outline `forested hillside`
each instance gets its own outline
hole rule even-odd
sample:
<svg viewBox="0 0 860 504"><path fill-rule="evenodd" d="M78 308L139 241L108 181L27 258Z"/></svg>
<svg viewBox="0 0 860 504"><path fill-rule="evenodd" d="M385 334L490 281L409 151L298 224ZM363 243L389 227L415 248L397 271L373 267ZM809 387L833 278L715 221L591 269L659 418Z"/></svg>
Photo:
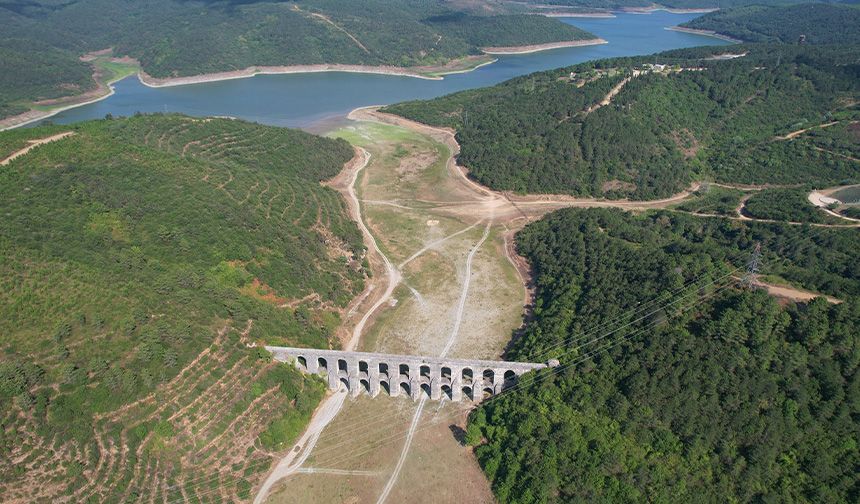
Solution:
<svg viewBox="0 0 860 504"><path fill-rule="evenodd" d="M855 502L860 491L858 402L860 391L860 235L854 230L754 224L661 211L637 216L613 210L570 210L561 211L530 225L518 235L518 248L532 264L538 289L533 318L509 354L516 359L537 361L556 356L563 366L482 405L472 416L467 434L500 502ZM801 286L837 296L844 302L833 306L820 298L807 304L781 304L760 290L743 290L736 284L756 242L762 245L762 273L779 276Z"/></svg>
<svg viewBox="0 0 860 504"><path fill-rule="evenodd" d="M72 2L54 0L13 0L0 3L3 27L0 33L0 50L3 74L0 78L0 118L19 111L31 101L52 97L62 90L66 95L75 94L82 85L93 85L84 78L87 66L77 60L82 54L112 48L115 55L137 58L148 75L161 78L238 70L250 67L333 63L363 65L426 66L441 65L453 59L480 54L482 46L524 45L591 38L595 36L557 20L538 16L514 15L479 16L451 10L446 4L416 0L296 0L189 0L83 0Z"/></svg>
<svg viewBox="0 0 860 504"><path fill-rule="evenodd" d="M727 48L700 48L677 50L646 57L602 60L516 78L493 87L466 91L428 101L405 102L382 109L424 123L455 128L461 148L459 160L476 180L498 190L618 197L656 198L676 193L695 179L711 178L722 182L831 185L860 178L857 161L840 150L822 148L804 135L785 137L793 131L835 121L842 127L857 120L856 104L860 98L860 64L857 60L858 46L810 47L752 45ZM847 143L857 144L856 136Z"/></svg>
<svg viewBox="0 0 860 504"><path fill-rule="evenodd" d="M554 5L580 8L584 10L593 9L644 9L660 7L674 9L724 9L754 5L784 5L806 3L815 0L662 0L658 2L653 2L649 0L526 0L530 3L540 5ZM830 3L856 4L858 0L838 0Z"/></svg>
<svg viewBox="0 0 860 504"><path fill-rule="evenodd" d="M766 6L760 5L717 11L695 19L681 25L687 28L709 30L748 42L785 43L792 44L802 41L811 44L860 44L860 8L841 5L814 3L786 6Z"/></svg>
<svg viewBox="0 0 860 504"><path fill-rule="evenodd" d="M298 435L325 390L322 381L304 377L288 366L272 363L268 352L248 345L263 342L320 347L338 346L332 336L342 309L364 286L363 243L338 194L318 183L337 174L354 153L346 142L320 138L302 132L223 119L193 119L181 116L144 116L0 133L0 159L5 160L30 140L67 134L4 163L0 172L0 331L0 490L4 502L89 502L139 500L244 500L274 456Z"/></svg>
<svg viewBox="0 0 860 504"><path fill-rule="evenodd" d="M28 111L27 102L55 98L72 94L79 94L95 87L96 83L92 78L93 70L88 64L79 60L69 52L53 48L46 44L29 40L15 39L0 40L0 118Z"/></svg>

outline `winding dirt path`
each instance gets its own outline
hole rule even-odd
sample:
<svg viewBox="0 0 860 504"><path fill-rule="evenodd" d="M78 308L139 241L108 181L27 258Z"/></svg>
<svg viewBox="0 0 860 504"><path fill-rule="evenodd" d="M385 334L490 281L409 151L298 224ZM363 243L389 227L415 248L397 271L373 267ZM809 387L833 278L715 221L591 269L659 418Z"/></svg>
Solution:
<svg viewBox="0 0 860 504"><path fill-rule="evenodd" d="M327 16L323 14L304 11L296 5L292 5L293 10L306 14L314 18L318 19L334 28L335 29L343 33L349 38L360 48L367 54L371 52L352 34L344 28L333 21Z"/></svg>
<svg viewBox="0 0 860 504"><path fill-rule="evenodd" d="M755 218L749 217L743 214L735 216L703 213L699 212L690 212L676 209L675 211L699 217L712 218L719 218L739 221L768 223L783 224L797 226L806 226L828 228L856 228L860 227L860 222L849 224L835 224L815 223L791 221L783 221L771 219Z"/></svg>
<svg viewBox="0 0 860 504"><path fill-rule="evenodd" d="M816 129L821 129L829 127L835 125L839 123L839 121L834 121L822 124L809 127L791 132L785 135L775 137L775 140L789 140L801 135L811 130Z"/></svg>
<svg viewBox="0 0 860 504"><path fill-rule="evenodd" d="M69 131L50 136L45 138L33 140L29 140L27 146L13 153L1 161L0 162L0 166L6 166L14 160L25 155L38 146L62 139L75 134L73 131Z"/></svg>
<svg viewBox="0 0 860 504"><path fill-rule="evenodd" d="M272 486L282 479L296 472L310 455L323 430L334 418L340 410L347 396L346 390L339 390L338 392L326 398L314 413L311 420L300 439L296 443L295 448L282 458L263 483L253 500L253 504L262 504L266 498Z"/></svg>
<svg viewBox="0 0 860 504"><path fill-rule="evenodd" d="M359 341L362 332L367 322L376 311L385 303L389 301L395 289L403 279L400 272L391 262L379 247L377 241L366 225L361 213L359 200L355 191L355 186L359 174L369 163L371 156L369 152L360 147L356 149L362 159L361 165L353 171L351 179L346 188L353 217L374 254L383 260L388 280L386 289L382 296L368 309L353 330L352 335L343 349L349 351L354 350Z"/></svg>
<svg viewBox="0 0 860 504"><path fill-rule="evenodd" d="M669 207L691 196L700 187L698 183L668 198L646 201L577 198L565 195L516 195L491 190L470 179L465 168L457 165L456 160L459 149L453 130L433 127L380 112L377 107L355 109L349 115L349 119L396 125L426 136L449 147L446 169L455 184L446 186L445 198L429 201L415 199L423 204L431 204L434 212L459 219L466 227L425 244L396 266L381 250L361 212L361 203L355 189L361 172L370 162L370 153L364 149L356 147L356 157L337 177L327 184L341 192L345 197L350 215L360 228L374 264L386 273L386 287L383 293L369 292L381 286L381 278L373 281L379 285L370 285L355 304L370 307L362 310L363 316L345 339L345 349L355 348L373 316L391 300L396 287L404 282L401 269L414 260L454 237L465 233L482 224L486 226L480 239L469 249L457 304L453 314L453 326L446 339L444 335L437 341L444 342L440 355L445 356L457 341L468 297L472 274L472 261L487 239L494 224L505 227L505 256L516 268L520 280L527 284L529 272L524 259L518 256L508 240L522 226L552 211L568 207L612 207L635 211ZM310 455L323 430L340 410L347 394L342 390L322 403L294 451L281 461L258 492L255 504L261 503L276 481L297 472L311 474L316 470L299 468ZM425 408L426 397L422 394L409 426L405 442L400 451L393 469L376 502L383 503L392 495L399 495L402 485L397 485L403 468L409 459L415 433ZM810 300L815 294L789 288L762 284L772 294L799 300ZM420 211L407 201L392 199L384 196L379 199L367 199L364 204L389 206L395 209ZM334 475L350 473L349 468L333 468L319 471ZM721 217L738 220L751 220L738 215ZM532 299L526 286L526 305ZM850 227L854 226L823 225L829 227Z"/></svg>
<svg viewBox="0 0 860 504"><path fill-rule="evenodd" d="M450 216L462 218L469 221L488 219L492 222L509 224L514 232L526 223L539 218L547 213L563 208L573 207L584 208L606 208L611 207L634 211L665 208L689 198L701 185L698 181L683 191L664 199L640 201L634 200L613 200L594 198L580 198L567 195L550 194L532 195L520 195L492 190L469 178L466 169L455 162L460 149L453 129L434 127L380 111L378 106L354 109L348 116L351 120L376 122L400 126L428 136L448 146L451 154L447 162L448 170L457 177L469 194L467 198L449 202L435 202L434 209Z"/></svg>
<svg viewBox="0 0 860 504"><path fill-rule="evenodd" d="M358 225L363 235L365 243L373 254L380 258L385 266L386 275L388 280L386 289L367 310L353 329L351 336L344 346L344 350L354 350L359 340L364 327L373 314L389 299L402 278L399 271L381 251L374 237L367 227L361 214L361 206L354 187L359 175L368 164L371 158L370 153L363 148L355 148L356 155L345 167L343 171L327 184L346 195L346 200L350 216ZM280 480L296 472L311 454L321 434L342 408L347 395L345 390L341 389L336 393L327 397L314 413L309 424L293 450L282 459L269 474L255 496L254 504L262 504L272 487ZM375 285L371 284L358 299L364 300L368 298Z"/></svg>

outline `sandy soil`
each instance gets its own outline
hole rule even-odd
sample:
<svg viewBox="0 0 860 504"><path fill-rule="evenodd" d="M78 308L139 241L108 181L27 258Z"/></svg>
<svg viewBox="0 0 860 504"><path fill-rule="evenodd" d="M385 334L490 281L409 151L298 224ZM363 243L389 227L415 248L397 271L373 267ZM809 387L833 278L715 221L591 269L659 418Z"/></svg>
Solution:
<svg viewBox="0 0 860 504"><path fill-rule="evenodd" d="M24 155L25 155L33 149L41 145L61 139L75 134L70 130L68 132L59 133L49 137L28 141L28 146L13 153L1 161L0 162L0 166L5 166L15 159Z"/></svg>
<svg viewBox="0 0 860 504"><path fill-rule="evenodd" d="M708 36L734 43L743 43L743 41L711 30L704 30L694 29L677 26L667 27L664 29L675 31L699 35Z"/></svg>
<svg viewBox="0 0 860 504"><path fill-rule="evenodd" d="M815 129L821 129L829 127L835 125L839 123L839 121L834 121L822 124L809 127L791 132L783 136L779 136L774 139L781 140L789 140L797 137L808 131Z"/></svg>
<svg viewBox="0 0 860 504"><path fill-rule="evenodd" d="M613 18L618 17L610 12L574 12L554 11L549 12L539 12L539 14L546 17L573 18Z"/></svg>
<svg viewBox="0 0 860 504"><path fill-rule="evenodd" d="M377 123L361 123L346 130L347 137L372 153L370 165L355 181L355 192L363 203L362 216L379 247L403 276L389 303L368 322L359 346L365 350L465 357L499 357L513 330L521 324L525 290L506 253L504 227L493 218L448 216L438 208L454 201L470 201L487 197L485 191L464 177L450 159L450 149L421 133ZM452 433L451 413L470 406L466 404L413 403L405 398L388 398L384 393L373 401L363 396L348 400L342 412L322 435L309 460L312 467L324 469L325 485L316 472L294 473L272 495L270 502L367 501L449 502L453 491L472 502L492 502L491 491L469 448L463 447ZM388 454L372 466L360 456L344 457L367 449ZM380 428L370 428L391 415L391 402L399 406L398 420L382 421ZM383 476L364 476L354 471L370 471ZM356 432L357 426L366 424L368 432ZM428 481L418 474L435 475ZM331 474L331 469L351 475ZM335 475L338 483L328 484Z"/></svg>
<svg viewBox="0 0 860 504"><path fill-rule="evenodd" d="M600 38L586 40L568 41L541 44L518 46L496 47L487 47L481 49L485 54L498 55L523 54L568 47L575 47L605 44L609 42Z"/></svg>
<svg viewBox="0 0 860 504"><path fill-rule="evenodd" d="M245 78L262 75L305 73L334 72L364 73L403 76L433 80L441 80L445 74L459 73L466 72L495 61L484 56L468 56L446 63L445 65L409 67L332 64L295 65L287 66L255 66L240 70L182 77L160 78L153 77L143 72L138 75L142 83L150 87L167 87Z"/></svg>
<svg viewBox="0 0 860 504"><path fill-rule="evenodd" d="M769 294L775 297L787 299L797 302L807 302L819 297L824 297L830 304L841 304L842 300L829 296L799 289L789 286L769 284L761 281L756 281L754 285L766 289Z"/></svg>
<svg viewBox="0 0 860 504"><path fill-rule="evenodd" d="M808 196L808 200L814 205L820 208L829 215L845 220L860 223L860 219L852 218L829 209L828 206L832 204L841 204L841 202L834 198L830 197L831 194L845 187L842 186L816 191L812 191Z"/></svg>
<svg viewBox="0 0 860 504"><path fill-rule="evenodd" d="M691 8L687 9L679 8L672 8L661 6L655 6L651 7L630 7L622 8L620 12L647 14L658 11L665 11L670 13L679 14L700 13L702 14L716 11L720 8Z"/></svg>

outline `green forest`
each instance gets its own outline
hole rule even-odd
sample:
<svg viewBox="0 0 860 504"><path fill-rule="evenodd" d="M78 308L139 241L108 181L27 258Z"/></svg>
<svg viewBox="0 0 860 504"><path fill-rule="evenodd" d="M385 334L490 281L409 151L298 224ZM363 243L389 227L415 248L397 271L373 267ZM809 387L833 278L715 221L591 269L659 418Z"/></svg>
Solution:
<svg viewBox="0 0 860 504"><path fill-rule="evenodd" d="M658 198L676 193L696 180L751 184L814 184L822 186L859 181L856 160L842 152L842 145L858 145L851 126L856 123L860 81L860 66L856 58L858 46L816 46L748 45L725 48L697 48L676 50L645 57L600 60L521 77L487 88L466 91L431 100L400 103L382 110L429 124L455 128L461 148L458 160L475 180L494 189L535 193L564 193L587 196ZM832 127L796 137L782 138L791 131L836 121ZM726 51L742 57L724 58Z"/></svg>
<svg viewBox="0 0 860 504"><path fill-rule="evenodd" d="M815 2L808 0L662 0L658 2L647 0L525 0L530 3L541 5L554 5L579 8L584 10L605 9L611 10L622 9L645 9L659 6L672 9L725 9L755 5L786 5ZM839 0L829 3L842 4L856 4L857 0Z"/></svg>
<svg viewBox="0 0 860 504"><path fill-rule="evenodd" d="M811 204L807 198L811 188L805 187L789 188L767 189L754 194L744 203L743 214L754 218L781 221L811 223L844 223L844 220L826 214Z"/></svg>
<svg viewBox="0 0 860 504"><path fill-rule="evenodd" d="M0 40L0 118L22 111L30 101L77 94L80 89L95 86L87 77L93 71L78 59L82 54L112 48L115 56L130 56L140 61L143 71L159 78L239 70L250 67L330 63L369 65L420 66L445 64L453 59L480 54L482 46L524 45L595 37L558 20L544 17L512 14L478 15L437 3L418 0L299 0L295 1L193 0L83 0L72 2L56 0L13 0L0 3L3 25Z"/></svg>
<svg viewBox="0 0 860 504"><path fill-rule="evenodd" d="M769 224L750 224L663 211L635 215L615 210L566 210L560 211L528 226L518 236L519 251L531 262L537 287L533 317L509 353L511 358L533 362L556 356L563 366L522 382L516 390L486 402L471 415L466 440L476 446L476 453L500 503L585 502L854 502L860 494L858 402L860 382L860 236L856 231ZM756 242L762 245L762 273L838 297L843 303L833 305L820 298L805 304L779 303L763 291L743 289L737 284Z"/></svg>
<svg viewBox="0 0 860 504"><path fill-rule="evenodd" d="M29 110L28 102L38 100L51 99L85 92L95 87L92 67L88 64L80 61L70 52L54 48L41 42L21 39L0 39L0 118L22 113Z"/></svg>
<svg viewBox="0 0 860 504"><path fill-rule="evenodd" d="M692 20L681 25L688 28L709 30L748 42L784 43L793 44L803 41L810 44L860 44L860 8L853 6L814 3L785 6L773 6L755 5L717 11Z"/></svg>
<svg viewBox="0 0 860 504"><path fill-rule="evenodd" d="M2 167L0 176L0 318L0 492L10 500L19 492L51 501L72 496L75 502L101 501L112 485L150 497L139 473L159 475L174 482L163 497L172 501L200 490L183 483L223 471L213 484L238 491L267 470L272 449L282 449L300 432L324 392L323 382L271 361L269 352L248 346L258 342L328 348L340 345L333 334L344 306L363 289L367 271L361 234L348 216L339 194L319 183L337 174L354 153L346 141L326 139L298 131L229 120L156 115L0 132L0 159L21 147L25 141L67 131L73 135L42 145ZM28 472L28 463L41 460L51 473ZM231 425L248 437L221 436ZM118 451L110 456L96 446L115 445Z"/></svg>

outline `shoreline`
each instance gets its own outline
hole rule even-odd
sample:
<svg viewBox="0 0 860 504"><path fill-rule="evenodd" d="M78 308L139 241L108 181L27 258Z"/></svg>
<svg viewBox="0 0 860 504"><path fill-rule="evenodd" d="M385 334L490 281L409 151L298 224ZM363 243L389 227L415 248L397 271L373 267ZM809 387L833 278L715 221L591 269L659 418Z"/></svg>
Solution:
<svg viewBox="0 0 860 504"><path fill-rule="evenodd" d="M616 18L617 16L611 12L570 12L557 11L538 14L545 17L556 18Z"/></svg>
<svg viewBox="0 0 860 504"><path fill-rule="evenodd" d="M718 8L673 8L657 5L659 6L640 8L632 7L619 9L619 12L639 14L648 14L659 11L664 11L673 14L704 14L721 10Z"/></svg>
<svg viewBox="0 0 860 504"><path fill-rule="evenodd" d="M372 74L409 77L427 80L443 80L445 75L468 73L498 61L498 57L486 60L481 56L467 56L436 67L402 67L332 64L277 66L256 66L237 71L221 72L192 76L160 79L149 76L142 69L135 74L142 85L152 88L164 88L250 78L259 75L276 75L335 72ZM0 132L26 126L47 119L65 111L99 102L115 94L114 84L131 76L129 75L106 83L104 94L78 102L72 102L47 111L32 110L0 120ZM560 48L603 44L608 42L600 38L586 40L551 43L528 46L488 48L484 50L484 56L524 54ZM470 66L457 67L467 61L476 62ZM487 51L495 49L500 52Z"/></svg>
<svg viewBox="0 0 860 504"><path fill-rule="evenodd" d="M62 112L79 107L95 103L105 99L116 93L113 84L131 76L127 76L107 84L108 92L100 96L78 103L73 103L46 111L32 110L0 120L0 132L10 130L21 127L50 118ZM17 118L22 119L22 122L13 122ZM12 123L7 125L8 122Z"/></svg>
<svg viewBox="0 0 860 504"><path fill-rule="evenodd" d="M569 12L562 10L564 6L535 6L539 10L534 13L547 17L614 18L617 13L632 14L650 14L654 12L663 11L672 14L705 14L721 10L718 8L673 8L657 4L647 7L625 7L612 9L594 8L593 10L575 11ZM555 8L560 10L552 10L540 12L541 8L548 9Z"/></svg>
<svg viewBox="0 0 860 504"><path fill-rule="evenodd" d="M698 35L712 37L736 44L742 44L744 41L710 30L703 30L683 27L681 26L672 26L663 28L667 30Z"/></svg>
<svg viewBox="0 0 860 504"><path fill-rule="evenodd" d="M560 42L519 46L495 47L486 47L481 49L485 54L496 55L508 55L525 54L562 48L588 46L606 44L609 42L601 38Z"/></svg>
<svg viewBox="0 0 860 504"><path fill-rule="evenodd" d="M265 66L251 67L241 70L225 72L220 72L183 77L159 78L152 77L141 71L138 75L139 81L147 87L156 88L171 87L249 78L259 75L275 75L335 72L372 74L402 76L430 80L442 80L442 77L423 74L399 67L329 64L320 64L318 65Z"/></svg>
<svg viewBox="0 0 860 504"><path fill-rule="evenodd" d="M483 61L481 56L466 57L478 62L474 65L458 68L457 66L468 59L462 58L437 67L426 67L425 73L420 73L415 69L420 67L404 68L398 67L330 64L310 65L298 65L279 67L251 67L245 70L204 74L186 77L159 79L149 76L141 70L135 75L142 84L151 88L163 88L216 82L254 77L258 75L272 75L335 72L357 73L411 77L428 80L443 80L444 75L467 73L498 61L498 57ZM114 84L136 74L131 74L106 83L106 92L93 98L88 97L83 101L74 103L74 97L71 98L72 102L53 109L44 111L33 109L23 113L0 120L0 132L26 126L49 118L68 110L96 103L115 94Z"/></svg>

